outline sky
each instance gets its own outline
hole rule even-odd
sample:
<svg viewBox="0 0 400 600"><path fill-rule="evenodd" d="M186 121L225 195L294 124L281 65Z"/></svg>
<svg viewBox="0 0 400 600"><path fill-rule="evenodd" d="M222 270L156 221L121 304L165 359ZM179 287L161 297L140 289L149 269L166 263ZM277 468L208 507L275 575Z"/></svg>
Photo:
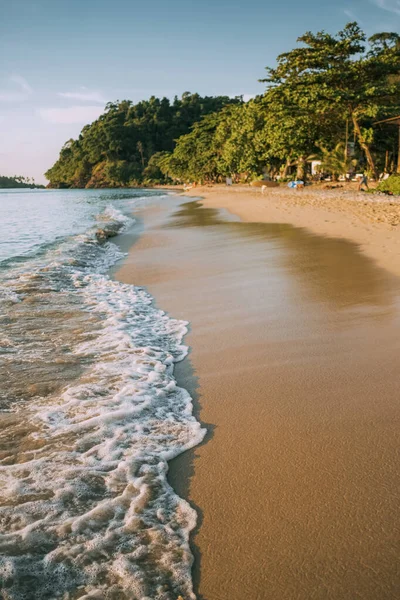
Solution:
<svg viewBox="0 0 400 600"><path fill-rule="evenodd" d="M33 177L40 183L45 183L44 173L55 161L64 142L77 137L83 126L99 117L108 101L129 99L135 102L153 95L173 97L187 91L208 95L243 95L245 99L263 92L265 86L257 81L264 76L264 68L275 64L276 56L296 46L296 38L308 30L336 32L355 19L369 36L378 31L400 31L400 0L234 0L75 0L0 0L0 175L21 175Z"/></svg>

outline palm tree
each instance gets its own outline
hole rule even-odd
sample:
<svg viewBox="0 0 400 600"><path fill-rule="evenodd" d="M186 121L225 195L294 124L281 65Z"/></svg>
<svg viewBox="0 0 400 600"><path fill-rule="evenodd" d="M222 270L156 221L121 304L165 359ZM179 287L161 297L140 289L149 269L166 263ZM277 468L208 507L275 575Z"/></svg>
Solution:
<svg viewBox="0 0 400 600"><path fill-rule="evenodd" d="M345 175L357 164L357 160L352 158L347 155L345 144L340 141L333 150L328 150L324 147L320 145L321 153L321 166L322 170L331 174L334 181L338 180L340 175Z"/></svg>
<svg viewBox="0 0 400 600"><path fill-rule="evenodd" d="M290 156L289 156L282 170L282 177L287 177L287 174L289 167L296 166L296 179L300 180L304 180L306 176L306 170L307 164L319 158L318 156L314 154L307 155L309 156L303 155L300 156L296 159L292 161Z"/></svg>

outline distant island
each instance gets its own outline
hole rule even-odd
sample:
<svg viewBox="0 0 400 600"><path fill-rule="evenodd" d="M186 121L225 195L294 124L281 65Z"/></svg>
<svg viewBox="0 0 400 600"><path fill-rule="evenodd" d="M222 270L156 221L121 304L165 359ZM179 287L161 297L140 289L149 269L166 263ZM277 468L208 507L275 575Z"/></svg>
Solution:
<svg viewBox="0 0 400 600"><path fill-rule="evenodd" d="M5 176L0 176L0 189L25 188L34 189L38 188L44 190L45 186L38 184L36 184L33 178L26 177L22 176L15 176L11 177Z"/></svg>
<svg viewBox="0 0 400 600"><path fill-rule="evenodd" d="M84 127L76 140L71 139L62 147L58 161L46 173L51 188L67 188L127 187L174 183L215 183L231 179L235 182L247 182L263 178L281 181L314 179L318 181L327 176L335 181L361 172L375 179L400 172L399 140L397 123L400 119L400 36L396 33L379 32L368 39L357 23L352 22L336 35L308 32L299 38L300 46L279 56L274 68L266 67L266 92L245 102L242 97L205 97L187 92L171 101L154 97L136 104L128 100L108 104L104 113L91 124ZM388 192L395 192L399 177L394 176L385 184Z"/></svg>

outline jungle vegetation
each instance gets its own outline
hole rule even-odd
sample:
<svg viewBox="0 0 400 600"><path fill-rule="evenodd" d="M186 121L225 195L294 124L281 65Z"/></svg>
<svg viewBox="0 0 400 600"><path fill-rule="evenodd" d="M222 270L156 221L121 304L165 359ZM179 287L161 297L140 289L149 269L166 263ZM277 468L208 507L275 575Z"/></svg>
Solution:
<svg viewBox="0 0 400 600"><path fill-rule="evenodd" d="M28 188L32 189L37 188L44 188L44 186L36 184L33 178L26 177L22 176L15 176L11 177L7 176L0 176L0 189L24 188Z"/></svg>
<svg viewBox="0 0 400 600"><path fill-rule="evenodd" d="M242 181L266 175L286 177L292 171L297 178L305 178L308 162L320 157L324 169L336 177L352 168L364 169L373 177L385 170L395 172L398 164L398 128L378 122L400 114L400 36L395 33L378 33L368 39L357 23L351 22L334 36L324 31L316 33L308 32L299 38L297 48L278 56L275 67L266 67L265 92L247 102L240 97L204 97L188 93L173 100L152 98L134 105L128 101L107 104L105 113L90 125L84 127L78 139L68 141L62 148L59 159L46 175L52 187L106 187L191 182L217 182L228 176Z"/></svg>

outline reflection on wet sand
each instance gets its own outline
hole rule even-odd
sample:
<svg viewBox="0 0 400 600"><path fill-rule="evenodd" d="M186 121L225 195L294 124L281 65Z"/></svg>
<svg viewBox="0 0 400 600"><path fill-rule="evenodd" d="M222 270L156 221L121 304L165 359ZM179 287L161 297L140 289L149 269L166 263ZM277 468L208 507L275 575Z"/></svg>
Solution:
<svg viewBox="0 0 400 600"><path fill-rule="evenodd" d="M117 278L147 286L159 304L175 317L191 320L191 330L185 341L191 346L191 356L175 369L179 384L188 389L194 398L202 421L210 430L205 443L175 459L170 466L170 481L179 494L189 499L199 512L199 525L192 539L195 555L194 580L198 597L203 600L241 600L246 597L262 600L353 600L359 598L370 600L395 598L398 589L397 452L400 414L397 401L399 384L398 357L400 352L399 281L376 266L349 242L315 236L287 225L251 224L231 220L215 210L201 208L201 203L170 199L156 216L145 218L144 232ZM153 242L162 236L162 250Z"/></svg>
<svg viewBox="0 0 400 600"><path fill-rule="evenodd" d="M266 259L271 261L270 248L265 247L265 241L277 240L287 251L284 256L277 257L280 261L284 260L285 266L295 276L301 277L301 286L307 288L307 292L313 296L315 300L333 304L337 308L363 304L392 307L393 291L398 283L395 278L383 273L382 269L377 268L372 261L359 251L356 245L346 240L316 236L304 229L296 228L289 224L263 223L247 223L221 219L220 211L210 208L203 208L200 201L184 203L172 216L164 226L167 228L206 227L224 227L224 234L228 233L239 238L238 243L243 244L247 236L253 245L257 240L260 244L260 252L267 253Z"/></svg>

